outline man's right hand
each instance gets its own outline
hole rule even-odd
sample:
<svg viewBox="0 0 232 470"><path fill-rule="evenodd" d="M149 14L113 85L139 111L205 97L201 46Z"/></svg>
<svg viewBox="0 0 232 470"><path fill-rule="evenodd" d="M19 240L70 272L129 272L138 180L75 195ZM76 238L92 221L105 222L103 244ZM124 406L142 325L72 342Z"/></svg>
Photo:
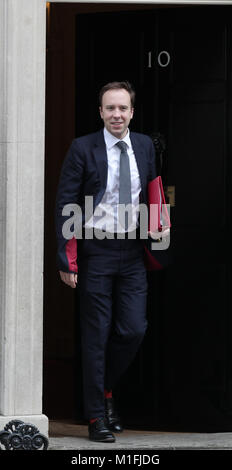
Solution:
<svg viewBox="0 0 232 470"><path fill-rule="evenodd" d="M61 279L63 282L73 288L75 288L77 284L77 274L64 272L60 271L59 271Z"/></svg>

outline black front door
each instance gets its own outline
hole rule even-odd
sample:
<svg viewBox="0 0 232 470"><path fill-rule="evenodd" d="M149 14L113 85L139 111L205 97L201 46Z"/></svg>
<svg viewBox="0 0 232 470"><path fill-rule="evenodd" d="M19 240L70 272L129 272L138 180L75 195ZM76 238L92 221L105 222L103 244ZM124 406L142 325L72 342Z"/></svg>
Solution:
<svg viewBox="0 0 232 470"><path fill-rule="evenodd" d="M231 231L231 194L230 190L231 170L230 159L231 137L228 129L231 119L231 65L230 61L232 12L230 7L191 7L163 9L145 12L76 15L76 136L82 135L96 130L103 125L98 115L98 103L97 92L107 81L130 80L136 89L136 107L131 129L151 135L159 132L165 137L166 149L158 166L169 195L172 188L171 207L172 231L171 235L172 263L162 272L148 273L149 282L148 313L149 327L143 344L128 372L122 379L118 392L118 399L127 425L178 428L226 428L230 426L231 394L231 355L232 351L231 324L231 259L228 251Z"/></svg>

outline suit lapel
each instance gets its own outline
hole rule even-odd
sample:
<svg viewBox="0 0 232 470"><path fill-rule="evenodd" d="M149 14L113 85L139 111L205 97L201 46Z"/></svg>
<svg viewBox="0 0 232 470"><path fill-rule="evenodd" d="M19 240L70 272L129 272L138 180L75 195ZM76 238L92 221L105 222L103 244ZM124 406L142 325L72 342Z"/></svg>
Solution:
<svg viewBox="0 0 232 470"><path fill-rule="evenodd" d="M147 171L145 161L146 163L146 157L144 148L140 142L139 141L136 135L132 132L131 131L130 136L130 137L135 156L136 162L137 164L140 177L141 187L144 202L148 198L146 197L147 177Z"/></svg>

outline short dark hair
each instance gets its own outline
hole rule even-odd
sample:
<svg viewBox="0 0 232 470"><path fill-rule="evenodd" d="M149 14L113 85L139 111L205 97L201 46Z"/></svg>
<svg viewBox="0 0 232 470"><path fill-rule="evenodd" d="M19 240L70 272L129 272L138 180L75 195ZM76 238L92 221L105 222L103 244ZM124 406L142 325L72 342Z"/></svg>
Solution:
<svg viewBox="0 0 232 470"><path fill-rule="evenodd" d="M135 92L131 84L127 81L123 81L119 82L120 81L116 81L108 83L102 87L99 93L99 102L101 107L102 105L102 98L105 92L109 90L120 89L124 89L129 93L131 101L131 105L133 109L135 101Z"/></svg>

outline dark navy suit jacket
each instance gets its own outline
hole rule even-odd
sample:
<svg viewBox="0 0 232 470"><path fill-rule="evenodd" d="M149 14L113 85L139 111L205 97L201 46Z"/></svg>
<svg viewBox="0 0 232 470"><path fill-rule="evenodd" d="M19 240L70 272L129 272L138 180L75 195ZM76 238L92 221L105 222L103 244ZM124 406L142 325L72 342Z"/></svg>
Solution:
<svg viewBox="0 0 232 470"><path fill-rule="evenodd" d="M77 273L77 241L74 237L70 240L65 239L62 234L62 227L67 217L62 215L63 207L67 204L77 204L82 208L83 214L83 218L82 222L84 225L84 212L85 196L93 196L93 209L97 206L101 200L105 191L107 183L107 173L108 169L106 145L105 144L103 130L98 131L98 132L74 139L69 149L62 168L57 194L56 203L56 228L58 248L57 253L57 259L58 269L65 272L73 273ZM155 156L154 146L150 137L140 133L130 132L130 137L136 160L140 177L141 187L140 202L147 204L147 186L149 182L156 177Z"/></svg>

